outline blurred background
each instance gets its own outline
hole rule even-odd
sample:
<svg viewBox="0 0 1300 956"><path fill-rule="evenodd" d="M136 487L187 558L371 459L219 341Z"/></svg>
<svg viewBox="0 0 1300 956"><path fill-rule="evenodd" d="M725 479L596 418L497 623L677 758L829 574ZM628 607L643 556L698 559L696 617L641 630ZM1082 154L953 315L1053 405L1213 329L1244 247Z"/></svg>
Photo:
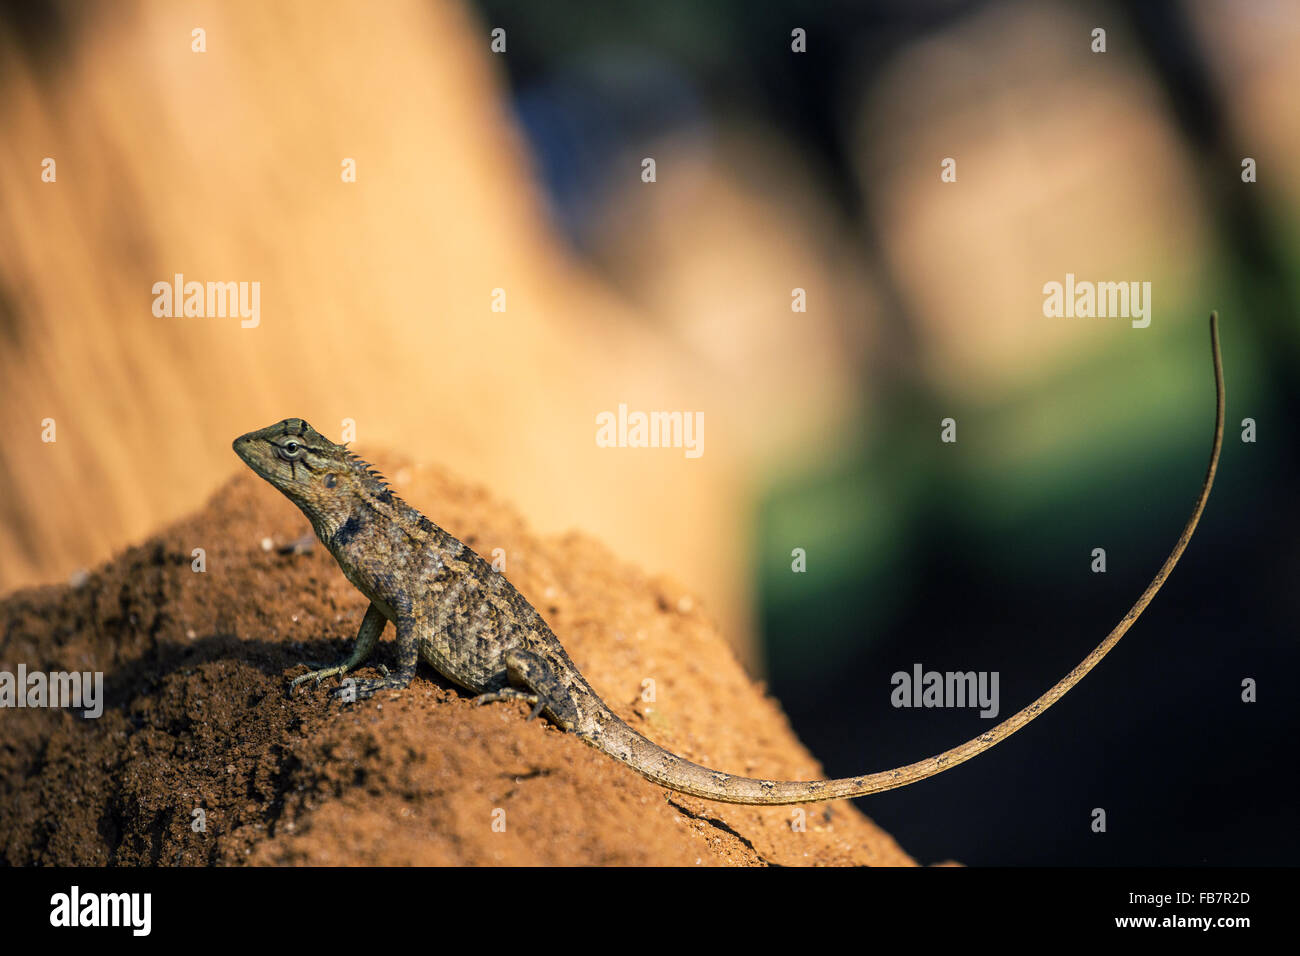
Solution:
<svg viewBox="0 0 1300 956"><path fill-rule="evenodd" d="M973 711L893 709L890 675L913 668L999 671L1003 718L1059 680L1117 623L1173 545L1203 477L1214 411L1206 316L1219 309L1229 401L1220 476L1199 532L1173 579L1117 651L1046 717L970 764L860 805L919 860L991 864L1295 864L1296 693L1300 504L1296 503L1300 285L1300 8L1286 1L1107 4L988 2L660 2L114 3L2 0L0 37L0 591L63 580L192 509L239 469L229 440L282 417L302 415L332 438L353 418L359 451L385 447L483 483L545 533L581 528L699 599L833 776L911 763L989 728ZM595 415L619 407L704 413L704 454L595 446ZM196 281L260 281L261 323L154 317L152 285L180 273ZM1096 281L1151 281L1153 321L1043 317L1043 285L1069 274ZM1241 703L1243 679L1259 681L1258 703ZM945 417L958 421L955 445L938 440ZM1090 831L1094 807L1107 810L1107 833ZM41 442L42 419L56 419L58 442ZM1107 573L1090 572L1095 547L1106 548ZM1242 442L1242 418L1255 419L1258 441ZM1242 182L1243 158L1256 160L1258 182ZM956 159L956 183L940 182L946 157Z"/></svg>

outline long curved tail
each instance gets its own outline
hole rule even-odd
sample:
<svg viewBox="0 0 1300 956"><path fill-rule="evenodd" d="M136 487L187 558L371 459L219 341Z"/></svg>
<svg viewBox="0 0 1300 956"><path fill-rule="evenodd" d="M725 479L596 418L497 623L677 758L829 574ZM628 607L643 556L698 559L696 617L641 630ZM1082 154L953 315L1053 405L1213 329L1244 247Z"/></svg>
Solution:
<svg viewBox="0 0 1300 956"><path fill-rule="evenodd" d="M1209 317L1217 399L1216 420L1208 469L1193 510L1173 550L1140 597L1115 628L1077 667L1031 704L987 732L942 753L903 767L858 777L813 781L775 781L729 775L686 761L645 738L607 710L597 732L578 732L585 740L659 784L675 790L718 801L745 804L779 805L858 797L902 787L925 779L964 762L996 745L1042 714L1092 670L1137 620L1170 575L1194 533L1210 493L1218 463L1224 429L1225 395L1216 312Z"/></svg>

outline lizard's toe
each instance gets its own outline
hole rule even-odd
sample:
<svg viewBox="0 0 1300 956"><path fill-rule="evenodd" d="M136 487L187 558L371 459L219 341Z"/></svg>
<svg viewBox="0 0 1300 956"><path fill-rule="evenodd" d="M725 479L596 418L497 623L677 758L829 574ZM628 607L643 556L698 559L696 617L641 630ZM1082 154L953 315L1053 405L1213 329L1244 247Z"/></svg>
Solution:
<svg viewBox="0 0 1300 956"><path fill-rule="evenodd" d="M472 701L474 705L479 706L489 703L505 701L522 700L530 704L536 704L539 699L538 695L529 691L513 687L506 687L499 690L483 693L476 696Z"/></svg>
<svg viewBox="0 0 1300 956"><path fill-rule="evenodd" d="M384 676L380 678L358 681L347 680L332 692L334 696L346 702L366 699L383 690L405 690L411 682L413 675L400 672L393 674L381 665L380 669Z"/></svg>
<svg viewBox="0 0 1300 956"><path fill-rule="evenodd" d="M314 665L308 665L314 669L293 679L290 683L287 694L292 695L299 685L309 680L314 680L314 686L318 687L325 678L336 675L346 673L348 667L342 664L316 669Z"/></svg>

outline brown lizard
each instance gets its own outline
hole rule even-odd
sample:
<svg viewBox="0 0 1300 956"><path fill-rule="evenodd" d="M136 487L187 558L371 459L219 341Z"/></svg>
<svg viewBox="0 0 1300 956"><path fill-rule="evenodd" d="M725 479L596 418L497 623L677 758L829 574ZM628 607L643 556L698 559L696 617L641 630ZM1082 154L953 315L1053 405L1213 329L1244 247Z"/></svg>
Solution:
<svg viewBox="0 0 1300 956"><path fill-rule="evenodd" d="M1092 669L1134 623L1168 577L1191 538L1211 490L1222 442L1225 394L1215 313L1209 320L1218 406L1209 466L1195 506L1171 554L1125 617L1078 666L1037 700L992 729L948 751L907 766L859 777L810 781L775 781L737 776L694 764L655 744L622 721L588 684L542 616L507 580L475 552L393 494L383 479L343 446L331 442L297 417L236 438L233 449L254 470L303 510L349 580L371 601L350 656L337 664L295 678L289 691L304 681L344 674L367 660L388 620L396 625L397 669L355 685L355 697L364 698L384 689L406 689L421 657L451 681L476 693L478 702L522 700L534 705L529 720L543 712L555 724L663 786L700 797L732 803L775 805L857 797L909 785L952 767L997 744L1046 710Z"/></svg>

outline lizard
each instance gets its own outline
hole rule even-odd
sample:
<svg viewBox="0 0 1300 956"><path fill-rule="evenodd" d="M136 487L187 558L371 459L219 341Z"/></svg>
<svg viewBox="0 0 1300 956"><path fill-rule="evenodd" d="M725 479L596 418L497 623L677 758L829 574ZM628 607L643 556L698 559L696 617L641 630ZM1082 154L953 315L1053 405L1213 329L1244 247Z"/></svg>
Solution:
<svg viewBox="0 0 1300 956"><path fill-rule="evenodd" d="M349 672L367 661L388 621L396 627L396 668L379 668L382 676L335 689L335 695L362 700L380 691L407 689L421 658L454 683L476 694L476 703L516 700L532 705L529 721L543 713L551 722L664 787L710 800L755 805L797 804L863 796L912 784L958 765L997 744L1051 707L1111 650L1151 602L1187 547L1208 499L1217 467L1223 435L1225 392L1216 312L1209 321L1216 388L1216 419L1209 465L1194 508L1172 552L1124 618L1084 660L1039 698L992 729L942 753L902 767L857 777L806 781L779 781L738 776L695 764L649 740L618 717L589 684L540 614L506 578L474 551L399 498L375 470L346 447L328 440L301 418L290 418L237 438L232 447L241 459L300 508L349 581L370 600L348 658L293 679L289 688Z"/></svg>

